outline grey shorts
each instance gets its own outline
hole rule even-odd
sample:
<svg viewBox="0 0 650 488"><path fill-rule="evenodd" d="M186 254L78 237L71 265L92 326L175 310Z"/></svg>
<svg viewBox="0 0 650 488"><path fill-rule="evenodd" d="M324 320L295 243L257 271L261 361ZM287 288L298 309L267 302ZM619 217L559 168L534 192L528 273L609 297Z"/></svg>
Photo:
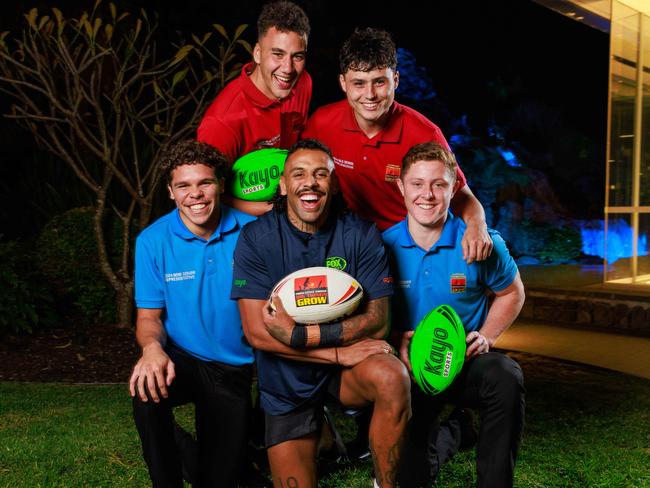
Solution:
<svg viewBox="0 0 650 488"><path fill-rule="evenodd" d="M300 438L321 430L324 416L323 407L328 397L332 397L338 401L340 396L341 372L340 369L337 373L333 374L326 386L322 389L321 393L310 399L302 406L285 414L277 415L272 415L265 413L265 445L267 448L286 441Z"/></svg>

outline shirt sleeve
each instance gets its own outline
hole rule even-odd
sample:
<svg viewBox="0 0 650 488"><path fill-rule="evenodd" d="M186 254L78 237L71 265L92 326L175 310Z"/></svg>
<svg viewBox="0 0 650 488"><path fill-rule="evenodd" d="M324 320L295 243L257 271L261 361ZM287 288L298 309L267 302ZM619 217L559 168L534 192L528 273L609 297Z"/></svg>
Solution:
<svg viewBox="0 0 650 488"><path fill-rule="evenodd" d="M154 257L155 255L149 241L144 236L140 236L136 241L135 260L135 301L138 308L152 309L165 307L164 283L162 273L158 267Z"/></svg>
<svg viewBox="0 0 650 488"><path fill-rule="evenodd" d="M365 295L371 300L387 296L393 295L393 278L390 271L388 255L380 234L374 223L373 225L364 230L366 236L361 241L361 246L358 270L356 277L363 287Z"/></svg>
<svg viewBox="0 0 650 488"><path fill-rule="evenodd" d="M499 233L493 230L489 230L494 245L492 253L487 260L482 263L481 272L481 279L486 287L494 291L500 291L508 287L514 280L518 269L514 260L509 253L505 242Z"/></svg>
<svg viewBox="0 0 650 488"><path fill-rule="evenodd" d="M464 187L467 183L466 178L464 174L459 165L457 165L457 180L460 184L458 188L460 189L460 188Z"/></svg>
<svg viewBox="0 0 650 488"><path fill-rule="evenodd" d="M258 241L256 234L250 225L245 225L241 232L236 245L234 253L233 280L231 291L231 299L237 299L244 298L265 300L269 298L269 294L274 284L270 280L269 273L259 250Z"/></svg>
<svg viewBox="0 0 650 488"><path fill-rule="evenodd" d="M197 140L207 143L220 150L229 160L231 164L239 157L241 142L236 132L229 126L217 117L210 115L206 115L201 122L197 131Z"/></svg>

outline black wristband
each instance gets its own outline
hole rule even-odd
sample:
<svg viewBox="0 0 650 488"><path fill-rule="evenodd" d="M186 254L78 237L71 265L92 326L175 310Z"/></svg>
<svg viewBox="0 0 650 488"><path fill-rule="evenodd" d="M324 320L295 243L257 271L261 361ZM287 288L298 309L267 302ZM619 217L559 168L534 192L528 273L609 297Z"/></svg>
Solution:
<svg viewBox="0 0 650 488"><path fill-rule="evenodd" d="M343 339L342 337L343 333L343 327L341 322L334 322L336 323L326 324L320 325L320 341L319 345L322 347L337 347L342 345Z"/></svg>
<svg viewBox="0 0 650 488"><path fill-rule="evenodd" d="M290 344L291 347L298 348L305 347L307 342L307 338L306 327L302 325L295 324L291 335Z"/></svg>

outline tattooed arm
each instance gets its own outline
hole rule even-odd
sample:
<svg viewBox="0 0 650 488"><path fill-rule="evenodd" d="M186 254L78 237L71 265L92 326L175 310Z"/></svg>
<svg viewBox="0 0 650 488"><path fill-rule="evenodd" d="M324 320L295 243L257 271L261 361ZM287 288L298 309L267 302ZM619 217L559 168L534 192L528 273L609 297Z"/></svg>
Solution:
<svg viewBox="0 0 650 488"><path fill-rule="evenodd" d="M241 299L238 302L244 333L250 345L256 349L274 353L287 358L300 361L334 364L351 367L375 354L385 354L391 352L391 347L385 340L370 338L364 338L354 343L340 347L298 348L287 345L278 340L270 334L262 318L264 308L268 306L268 302L263 300Z"/></svg>
<svg viewBox="0 0 650 488"><path fill-rule="evenodd" d="M311 325L303 326L295 323L285 310L279 297L273 296L274 311L268 302L263 311L263 319L267 330L270 335L287 346L315 348L322 347L336 347L350 345L367 338L382 339L386 336L389 329L390 297L384 297L368 301L360 312L337 323L322 325Z"/></svg>

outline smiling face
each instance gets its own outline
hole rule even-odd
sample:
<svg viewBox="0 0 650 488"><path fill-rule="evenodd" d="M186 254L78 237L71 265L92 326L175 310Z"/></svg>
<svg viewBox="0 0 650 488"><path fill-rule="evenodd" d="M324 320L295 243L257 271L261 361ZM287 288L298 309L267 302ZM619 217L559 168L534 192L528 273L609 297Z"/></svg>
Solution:
<svg viewBox="0 0 650 488"><path fill-rule="evenodd" d="M288 96L292 88L305 68L307 42L306 37L294 32L285 32L272 27L259 39L253 50L253 56L256 66L250 76L252 81L258 89L271 99L282 99Z"/></svg>
<svg viewBox="0 0 650 488"><path fill-rule="evenodd" d="M208 239L216 229L219 222L220 214L219 210L220 196L224 188L223 181L215 176L214 168L203 164L185 164L176 167L171 174L171 180L168 186L170 198L175 201L176 205L179 210L182 221L191 232L197 236Z"/></svg>
<svg viewBox="0 0 650 488"><path fill-rule="evenodd" d="M287 196L287 211L290 222L301 231L312 233L316 232L327 220L332 196L337 193L338 189L333 171L333 163L325 152L314 149L298 149L287 158L280 182L281 194Z"/></svg>
<svg viewBox="0 0 650 488"><path fill-rule="evenodd" d="M403 196L408 213L409 228L415 226L421 229L441 229L446 220L450 202L458 186L455 174L440 161L419 160L413 163L397 182Z"/></svg>
<svg viewBox="0 0 650 488"><path fill-rule="evenodd" d="M399 82L399 73L388 66L367 71L349 70L344 74L340 75L339 79L341 87L345 93L349 104L353 108L356 120L360 127L367 135L372 136L386 124L389 110L394 100L395 91Z"/></svg>

